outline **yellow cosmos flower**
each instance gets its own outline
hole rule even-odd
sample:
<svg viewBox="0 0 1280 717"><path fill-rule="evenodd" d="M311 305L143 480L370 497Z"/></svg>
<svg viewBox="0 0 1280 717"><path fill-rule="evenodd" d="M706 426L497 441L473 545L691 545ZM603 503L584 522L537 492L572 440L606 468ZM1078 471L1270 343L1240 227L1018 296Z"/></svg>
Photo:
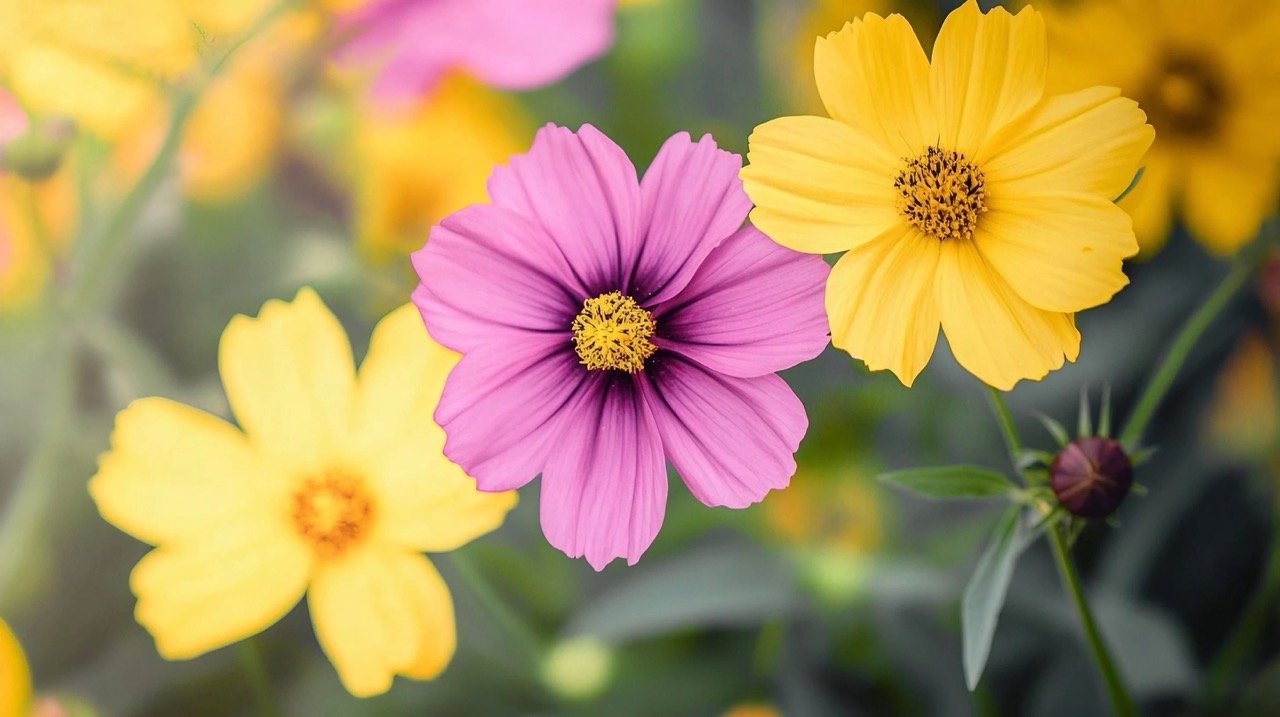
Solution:
<svg viewBox="0 0 1280 717"><path fill-rule="evenodd" d="M884 535L879 500L860 476L840 472L824 473L801 469L785 491L778 491L762 504L765 522L774 534L797 546L818 548L849 554L867 554L879 545Z"/></svg>
<svg viewBox="0 0 1280 717"><path fill-rule="evenodd" d="M1277 371L1277 363L1280 359L1280 344L1274 343L1261 331L1251 331L1242 337L1218 379L1213 401L1207 416L1207 434L1213 444L1231 455L1246 458L1254 458L1280 452L1280 378Z"/></svg>
<svg viewBox="0 0 1280 717"><path fill-rule="evenodd" d="M1144 254L1160 248L1168 234L1176 207L1191 232L1210 252L1232 254L1258 232L1262 220L1276 210L1280 187L1280 54L1274 45L1280 36L1280 3L1251 0L1086 0L1045 10L1051 49L1050 85L1067 91L1094 84L1115 85L1141 102L1159 136L1146 159L1143 180L1120 204L1131 213Z"/></svg>
<svg viewBox="0 0 1280 717"><path fill-rule="evenodd" d="M31 695L31 679L29 669L21 646L4 620L0 619L0 717L25 717L30 709Z"/></svg>
<svg viewBox="0 0 1280 717"><path fill-rule="evenodd" d="M72 179L69 170L65 168L48 179L37 183L31 183L16 177L0 175L0 314L26 309L42 295L52 273L50 259L64 251L75 217Z"/></svg>
<svg viewBox="0 0 1280 717"><path fill-rule="evenodd" d="M455 355L430 340L414 308L406 305L387 316L374 331L368 355L357 376L346 334L315 292L304 288L292 303L268 302L257 319L238 315L226 328L220 346L220 369L228 400L242 431L205 412L157 397L136 401L117 416L111 447L89 489L105 519L156 548L139 562L131 577L138 621L154 635L159 652L168 659L188 659L257 633L287 614L306 592L316 636L348 690L361 697L385 692L396 674L423 680L438 675L452 658L456 637L451 596L439 573L419 551L450 551L498 527L517 499L514 493L486 494L442 455L444 434L431 417Z"/></svg>
<svg viewBox="0 0 1280 717"><path fill-rule="evenodd" d="M958 363L987 383L1003 390L1026 378L1037 379L1078 356L1080 338L1073 313L1107 302L1127 281L1121 262L1138 251L1129 217L1112 202L1128 186L1154 133L1135 103L1110 88L1093 88L1067 95L1045 96L1046 43L1042 17L1029 8L1014 17L1000 7L984 15L972 0L947 16L929 61L904 17L869 15L816 42L816 85L831 117L784 117L757 127L750 139L749 166L742 171L746 189L756 205L751 221L784 246L814 254L844 251L827 284L827 306L834 343L875 370L889 369L909 386L932 356L940 326Z"/></svg>
<svg viewBox="0 0 1280 717"><path fill-rule="evenodd" d="M109 138L119 137L159 101L161 87L189 69L198 58L200 35L172 0L0 0L0 75L12 91L32 112L70 116L90 131Z"/></svg>
<svg viewBox="0 0 1280 717"><path fill-rule="evenodd" d="M445 79L430 95L408 110L366 104L357 122L354 142L356 169L356 232L362 248L376 261L403 261L409 252L421 247L431 226L447 215L466 206L487 201L486 181L494 166L528 146L530 125L515 102L457 73Z"/></svg>

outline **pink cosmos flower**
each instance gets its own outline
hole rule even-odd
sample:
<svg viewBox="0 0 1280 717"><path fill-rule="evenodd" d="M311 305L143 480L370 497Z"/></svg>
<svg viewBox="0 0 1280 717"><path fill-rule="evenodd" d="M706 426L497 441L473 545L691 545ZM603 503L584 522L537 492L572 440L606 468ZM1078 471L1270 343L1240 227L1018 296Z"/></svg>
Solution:
<svg viewBox="0 0 1280 717"><path fill-rule="evenodd" d="M618 0L373 0L343 19L342 26L355 35L343 48L340 56L348 61L369 62L382 67L374 86L375 93L387 99L402 99L426 93L448 70L461 69L491 85L509 89L526 89L558 81L580 65L602 54L613 41L613 14Z"/></svg>
<svg viewBox="0 0 1280 717"><path fill-rule="evenodd" d="M795 468L793 454L808 426L803 405L776 372L818 355L828 341L823 286L829 269L822 258L785 249L745 222L751 204L738 178L741 157L718 149L709 135L694 143L685 132L668 139L641 182L624 151L589 124L576 132L550 125L538 132L531 150L496 169L489 179L490 204L470 206L441 221L412 260L422 282L413 295L429 331L441 343L464 355L447 380L435 417L447 434L445 454L475 478L481 491L513 490L541 473L540 523L549 542L572 557L584 556L597 571L618 556L634 564L655 538L663 520L668 486L664 458L672 463L694 496L709 506L745 507L788 483Z"/></svg>

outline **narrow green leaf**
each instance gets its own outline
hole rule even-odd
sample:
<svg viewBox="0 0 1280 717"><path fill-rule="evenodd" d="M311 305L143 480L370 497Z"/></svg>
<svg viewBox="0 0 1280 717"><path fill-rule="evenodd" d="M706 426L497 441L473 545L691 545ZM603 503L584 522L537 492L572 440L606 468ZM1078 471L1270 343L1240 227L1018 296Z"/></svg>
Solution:
<svg viewBox="0 0 1280 717"><path fill-rule="evenodd" d="M931 498L948 499L985 498L1009 494L1017 487L1003 474L994 470L976 466L959 465L939 467L902 470L881 474L878 480L900 486L918 494Z"/></svg>
<svg viewBox="0 0 1280 717"><path fill-rule="evenodd" d="M1098 435L1105 438L1110 438L1112 426L1111 398L1111 385L1107 382L1103 387L1101 402L1098 432Z"/></svg>
<svg viewBox="0 0 1280 717"><path fill-rule="evenodd" d="M1157 452L1159 448L1151 446L1130 452L1130 458L1131 462L1135 467L1143 464L1149 461Z"/></svg>
<svg viewBox="0 0 1280 717"><path fill-rule="evenodd" d="M1087 387L1082 387L1080 392L1079 409L1077 431L1077 436L1083 438L1092 435L1092 424L1091 409Z"/></svg>
<svg viewBox="0 0 1280 717"><path fill-rule="evenodd" d="M1135 189L1145 174L1146 167L1142 165L1136 172L1128 186L1124 189L1122 193L1115 198L1114 202L1119 202L1122 200Z"/></svg>
<svg viewBox="0 0 1280 717"><path fill-rule="evenodd" d="M1043 414L1036 414L1037 417L1059 445L1059 447L1064 447L1070 440L1069 436L1065 428L1057 421Z"/></svg>
<svg viewBox="0 0 1280 717"><path fill-rule="evenodd" d="M1053 454L1048 452L1034 449L1024 449L1019 455L1015 466L1021 471L1024 471L1038 465L1047 466L1051 464L1054 458Z"/></svg>
<svg viewBox="0 0 1280 717"><path fill-rule="evenodd" d="M974 690L985 668L999 618L1013 574L1016 560L1025 543L1020 537L1020 507L1015 506L1004 514L998 524L965 589L961 603L963 662L966 683L970 691Z"/></svg>

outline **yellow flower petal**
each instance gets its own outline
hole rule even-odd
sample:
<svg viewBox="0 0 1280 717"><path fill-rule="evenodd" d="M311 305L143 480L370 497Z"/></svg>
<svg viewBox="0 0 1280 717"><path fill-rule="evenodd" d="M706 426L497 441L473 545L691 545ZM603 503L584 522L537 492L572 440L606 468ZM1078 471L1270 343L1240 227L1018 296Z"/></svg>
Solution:
<svg viewBox="0 0 1280 717"><path fill-rule="evenodd" d="M439 674L451 659L457 645L452 599L444 582L434 567L421 555L369 549L357 552L325 567L316 575L309 596L309 606L318 640L337 671L345 687L355 696L365 697L383 693L389 689L396 673L417 679L429 679Z"/></svg>
<svg viewBox="0 0 1280 717"><path fill-rule="evenodd" d="M954 149L970 157L978 157L989 136L1033 107L1040 99L1044 90L1047 52L1043 19L1033 8L1026 7L1014 17L1000 6L983 15L975 0L970 0L949 14L943 24L933 51L930 78L933 104L938 114L938 146Z"/></svg>
<svg viewBox="0 0 1280 717"><path fill-rule="evenodd" d="M854 247L874 239L900 222L892 182L901 162L886 150L840 122L820 117L785 117L757 126L750 138L749 163L741 172L746 191L757 206L751 215L752 223L779 243L792 249L812 253L830 253Z"/></svg>
<svg viewBox="0 0 1280 717"><path fill-rule="evenodd" d="M1040 310L1022 300L984 260L973 241L943 241L936 287L943 331L958 363L981 380L998 389L1009 390L1021 379L1038 379L1063 365L1065 358L1074 361L1078 355L1080 338L1071 315Z"/></svg>
<svg viewBox="0 0 1280 717"><path fill-rule="evenodd" d="M161 102L157 86L142 78L118 72L99 62L87 60L58 48L32 45L24 47L22 53L11 60L8 78L14 93L35 112L50 115L63 115L73 118L83 127L110 140L119 138Z"/></svg>
<svg viewBox="0 0 1280 717"><path fill-rule="evenodd" d="M484 493L477 491L474 480L443 456L444 434L432 418L446 378L459 356L435 342L427 333L416 307L406 304L384 318L374 330L368 355L361 367L356 408L357 441L371 468L371 480L380 494L378 528L383 539L415 550L450 551L500 526L507 513L516 503L516 492Z"/></svg>
<svg viewBox="0 0 1280 717"><path fill-rule="evenodd" d="M215 416L160 397L137 400L117 415L110 451L101 458L98 473L89 481L89 490L105 520L147 543L198 541L261 510L253 498L270 494L267 488L273 480L241 432Z"/></svg>
<svg viewBox="0 0 1280 717"><path fill-rule="evenodd" d="M982 217L974 239L982 255L1020 297L1037 308L1053 312L1072 313L1103 304L1128 283L1123 267L1123 260L1136 254L1138 249L1130 217L1109 200L1082 194L1054 194L1002 197L994 194L988 198L989 211Z"/></svg>
<svg viewBox="0 0 1280 717"><path fill-rule="evenodd" d="M929 91L929 63L909 23L899 14L885 18L870 14L849 24L841 30L818 40L815 47L814 68L818 90L831 117L853 127L897 156L914 157L936 140L937 128Z"/></svg>
<svg viewBox="0 0 1280 717"><path fill-rule="evenodd" d="M260 449L292 467L311 470L331 460L336 445L350 430L355 382L355 370L349 341L340 323L313 290L304 287L293 302L272 301L263 306L258 318L236 316L224 331L220 345L219 366L232 411L252 442Z"/></svg>
<svg viewBox="0 0 1280 717"><path fill-rule="evenodd" d="M311 568L311 554L302 542L284 532L286 524L283 503L279 522L239 520L225 523L206 533L201 540L178 546L162 546L143 557L131 574L131 587L138 599L135 617L155 638L158 652L168 660L189 659L260 632L287 614L303 595Z"/></svg>
<svg viewBox="0 0 1280 717"><path fill-rule="evenodd" d="M28 665L21 646L5 621L0 618L0 717L25 717L28 713L31 696L31 680Z"/></svg>
<svg viewBox="0 0 1280 717"><path fill-rule="evenodd" d="M1275 212L1280 191L1280 164L1272 157L1203 153L1193 161L1185 175L1184 218L1192 233L1213 253L1223 255L1234 253L1258 233L1263 219Z"/></svg>
<svg viewBox="0 0 1280 717"><path fill-rule="evenodd" d="M833 344L865 362L870 370L889 369L909 387L932 355L939 329L939 312L935 296L934 283L942 242L925 236L917 230L904 225L889 235L846 253L834 267L827 284L826 305L831 325Z"/></svg>
<svg viewBox="0 0 1280 717"><path fill-rule="evenodd" d="M180 153L183 185L191 197L207 201L220 201L234 198L251 188L269 168L282 130L281 109L283 90L268 67L247 63L238 63L207 90L196 107L184 131Z"/></svg>
<svg viewBox="0 0 1280 717"><path fill-rule="evenodd" d="M977 161L982 168L990 194L1070 191L1088 193L1113 201L1130 185L1144 154L1156 136L1136 102L1120 96L1119 89L1095 87L1075 93L1050 98L992 138Z"/></svg>

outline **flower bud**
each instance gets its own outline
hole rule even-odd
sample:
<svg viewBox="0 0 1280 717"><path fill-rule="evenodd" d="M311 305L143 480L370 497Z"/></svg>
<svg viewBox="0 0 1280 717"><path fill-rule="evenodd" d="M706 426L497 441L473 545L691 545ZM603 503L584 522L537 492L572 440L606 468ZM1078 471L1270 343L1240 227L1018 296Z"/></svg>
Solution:
<svg viewBox="0 0 1280 717"><path fill-rule="evenodd" d="M1105 437L1091 436L1077 439L1069 443L1055 456L1050 468L1050 485L1060 504L1073 515L1086 518L1105 518L1117 510L1131 489L1133 482L1133 468L1131 460L1117 441Z"/></svg>
<svg viewBox="0 0 1280 717"><path fill-rule="evenodd" d="M41 181L53 175L58 169L74 135L74 127L70 122L62 119L52 119L32 126L26 131L8 142L0 150L0 167L33 182Z"/></svg>
<svg viewBox="0 0 1280 717"><path fill-rule="evenodd" d="M1259 298L1263 305L1271 315L1280 319L1280 250L1274 250L1262 261L1257 282L1257 290Z"/></svg>

